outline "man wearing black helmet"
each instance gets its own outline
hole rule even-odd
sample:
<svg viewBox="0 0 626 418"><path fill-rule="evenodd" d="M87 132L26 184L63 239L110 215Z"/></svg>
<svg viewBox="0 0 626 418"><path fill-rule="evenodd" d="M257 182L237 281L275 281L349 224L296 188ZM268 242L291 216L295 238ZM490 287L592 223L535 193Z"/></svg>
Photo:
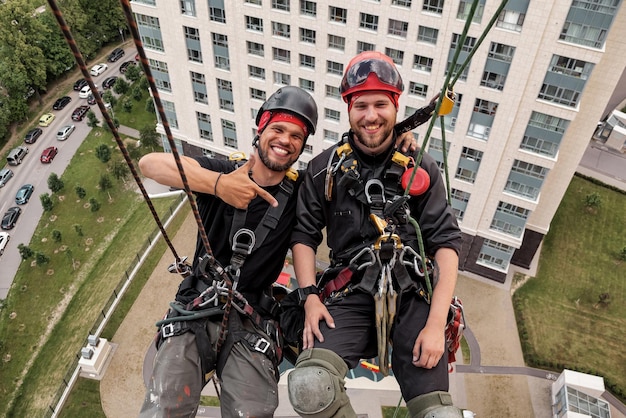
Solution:
<svg viewBox="0 0 626 418"><path fill-rule="evenodd" d="M451 404L448 385L445 327L456 282L461 236L454 214L447 203L444 185L436 163L428 154L424 154L419 167L407 170L406 160L394 147L396 136L394 129L403 82L391 58L379 52L369 51L356 55L347 66L340 89L349 111L350 130L338 145L325 151L310 162L299 195L296 226L291 236L295 270L305 311L302 351L294 369L289 375L289 391L291 404L300 415L319 418L357 416L345 392L344 377L348 369L356 367L361 359L379 356L381 372L388 369L388 342L392 346L391 365L412 418L450 418L463 417L462 411ZM315 253L323 238L322 231L325 227L332 267L318 280L315 269ZM416 171L409 196L404 195L406 172ZM437 264L422 259L418 236L420 231L427 256ZM414 179L421 176L422 187L415 187ZM409 218L415 219L421 231L410 222ZM430 271L430 284L423 270Z"/></svg>
<svg viewBox="0 0 626 418"><path fill-rule="evenodd" d="M271 286L281 272L289 244L289 237L295 221L296 192L303 176L287 175L301 153L309 135L314 134L317 122L317 107L312 97L300 88L288 86L277 90L261 107L256 118L258 134L254 139L255 154L239 168L235 162L200 157L196 158L180 157L190 189L195 193L197 204L215 261L231 272L241 299L234 299L230 312L227 336L217 356L215 350L223 315L224 294L217 294L216 302L198 307L198 301L206 302L201 293L220 281L220 276L206 264L206 251L199 236L191 273L182 281L165 322L161 321L157 343L158 349L140 417L196 417L201 391L215 370L221 382L221 417L272 417L278 403L277 383L281 349L278 334L276 304L271 294ZM143 157L139 163L142 174L162 184L183 188L182 181L173 156L167 153L152 153ZM234 246L250 244L248 256L234 257Z"/></svg>

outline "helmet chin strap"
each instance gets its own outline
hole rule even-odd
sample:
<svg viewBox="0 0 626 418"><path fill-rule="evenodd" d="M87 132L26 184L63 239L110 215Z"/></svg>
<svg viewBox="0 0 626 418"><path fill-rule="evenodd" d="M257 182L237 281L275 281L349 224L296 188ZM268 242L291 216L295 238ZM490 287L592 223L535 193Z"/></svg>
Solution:
<svg viewBox="0 0 626 418"><path fill-rule="evenodd" d="M258 133L253 139L252 144L253 148L258 148L258 144L260 137L260 136Z"/></svg>

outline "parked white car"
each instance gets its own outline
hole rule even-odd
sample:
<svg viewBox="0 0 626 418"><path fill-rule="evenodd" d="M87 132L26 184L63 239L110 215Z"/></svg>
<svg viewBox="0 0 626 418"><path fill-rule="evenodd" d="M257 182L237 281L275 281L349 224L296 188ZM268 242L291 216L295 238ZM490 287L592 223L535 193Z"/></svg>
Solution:
<svg viewBox="0 0 626 418"><path fill-rule="evenodd" d="M97 76L103 73L108 68L107 64L103 63L101 63L93 66L90 71L91 76Z"/></svg>
<svg viewBox="0 0 626 418"><path fill-rule="evenodd" d="M92 92L90 86L88 85L85 86L80 89L79 94L79 98L85 99L89 97L89 96ZM96 86L97 88L97 85Z"/></svg>
<svg viewBox="0 0 626 418"><path fill-rule="evenodd" d="M0 232L0 255L2 255L6 247L8 242L10 239L10 235L6 232Z"/></svg>

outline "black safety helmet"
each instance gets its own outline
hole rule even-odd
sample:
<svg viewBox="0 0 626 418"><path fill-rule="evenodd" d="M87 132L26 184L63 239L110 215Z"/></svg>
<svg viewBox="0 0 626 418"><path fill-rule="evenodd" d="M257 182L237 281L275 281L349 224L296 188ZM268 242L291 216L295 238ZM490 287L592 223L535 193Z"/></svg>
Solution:
<svg viewBox="0 0 626 418"><path fill-rule="evenodd" d="M259 130L259 135L266 126L259 127L263 115L267 112L283 111L293 114L302 120L307 126L308 130L308 134L315 134L318 117L317 106L314 100L310 94L301 88L293 86L284 86L279 89L266 100L258 111L255 122ZM253 146L256 146L258 139L258 134L253 141Z"/></svg>

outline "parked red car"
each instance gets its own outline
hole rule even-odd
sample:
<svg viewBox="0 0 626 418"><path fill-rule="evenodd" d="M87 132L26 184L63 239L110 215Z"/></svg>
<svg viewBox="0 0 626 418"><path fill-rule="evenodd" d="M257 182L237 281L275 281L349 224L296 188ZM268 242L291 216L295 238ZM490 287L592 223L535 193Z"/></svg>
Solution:
<svg viewBox="0 0 626 418"><path fill-rule="evenodd" d="M58 149L56 147L52 146L45 149L44 150L41 155L40 159L41 163L51 163L54 158L57 154L58 153Z"/></svg>

